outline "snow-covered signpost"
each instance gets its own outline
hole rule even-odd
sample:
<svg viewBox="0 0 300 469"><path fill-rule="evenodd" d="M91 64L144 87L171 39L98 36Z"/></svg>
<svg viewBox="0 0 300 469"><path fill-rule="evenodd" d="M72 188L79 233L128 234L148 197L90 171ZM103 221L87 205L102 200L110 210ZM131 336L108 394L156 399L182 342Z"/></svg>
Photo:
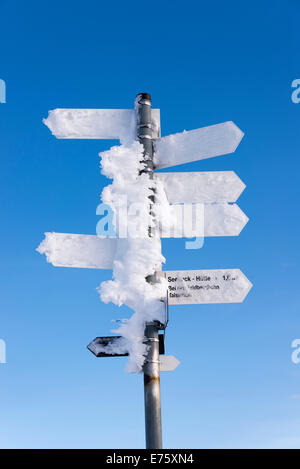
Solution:
<svg viewBox="0 0 300 469"><path fill-rule="evenodd" d="M162 448L161 400L160 391L160 371L158 330L161 329L160 322L156 320L145 323L145 339L148 349L143 369L144 375L145 426L146 442L146 448ZM141 175L145 174L149 176L150 180L153 180L153 172L154 168L153 159L154 154L153 143L153 137L151 111L151 95L144 93L140 93L136 98L135 104L137 120L137 136L144 149L143 154L144 160L144 167L141 171ZM153 192L149 197L151 202L150 209L150 216L149 237L156 237L155 228L156 230L155 209L155 186L149 189ZM146 279L151 283L156 283L156 272Z"/></svg>
<svg viewBox="0 0 300 469"><path fill-rule="evenodd" d="M160 385L160 371L173 371L180 363L174 356L164 356L164 337L158 330L165 330L168 322L167 305L243 302L252 285L239 269L200 270L194 271L162 271L161 237L237 236L249 220L235 203L245 186L233 171L181 173L153 173L154 170L234 152L244 134L232 121L164 137L160 137L160 110L151 108L151 95L142 92L136 96L134 109L127 110L81 109L58 109L49 112L49 117L43 121L57 138L119 139L122 143L101 154L102 173L114 181L102 191L102 203L111 208L113 215L113 226L106 231L96 228L97 235L89 235L48 232L37 250L46 255L47 261L56 266L113 270L113 280L101 283L99 290L102 301L128 305L135 313L116 330L121 335L97 337L87 347L97 357L128 356L127 372L143 372L144 379L146 448L162 449ZM100 206L98 214L105 214Z"/></svg>

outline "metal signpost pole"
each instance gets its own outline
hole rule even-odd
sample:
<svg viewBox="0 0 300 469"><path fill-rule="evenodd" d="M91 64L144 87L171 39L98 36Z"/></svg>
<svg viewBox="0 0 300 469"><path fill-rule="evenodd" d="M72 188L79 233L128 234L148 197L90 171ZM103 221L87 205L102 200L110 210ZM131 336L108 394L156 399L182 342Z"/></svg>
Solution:
<svg viewBox="0 0 300 469"><path fill-rule="evenodd" d="M146 445L146 449L162 449L162 443L161 407L160 386L160 372L158 326L154 323L146 324L145 331L146 343L148 347L148 351L144 366L144 389L145 411L145 423ZM135 103L137 127L137 136L144 149L144 160L146 167L142 172L148 173L151 179L153 176L153 140L151 114L151 96L146 93L141 93L137 95ZM149 228L149 237L154 236L153 232ZM154 203L154 195L150 197ZM156 279L147 279L152 282Z"/></svg>

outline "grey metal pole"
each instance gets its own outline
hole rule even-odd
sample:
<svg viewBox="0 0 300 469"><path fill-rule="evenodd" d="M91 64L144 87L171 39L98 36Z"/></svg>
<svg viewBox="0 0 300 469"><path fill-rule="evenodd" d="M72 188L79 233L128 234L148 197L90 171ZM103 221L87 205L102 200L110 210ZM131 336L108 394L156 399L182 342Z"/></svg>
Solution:
<svg viewBox="0 0 300 469"><path fill-rule="evenodd" d="M153 324L146 324L145 335L149 349L144 368L144 390L145 412L146 447L148 449L162 449L162 435L161 412L160 380L159 349L158 328Z"/></svg>
<svg viewBox="0 0 300 469"><path fill-rule="evenodd" d="M160 386L159 342L158 333L158 326L154 323L148 323L145 328L145 336L148 347L148 352L144 366L144 390L145 412L145 425L146 449L162 449L162 443L161 405ZM152 179L153 177L153 146L151 118L151 96L147 93L141 93L136 96L135 104L137 128L137 137L144 147L144 161L147 167L141 172L147 172ZM147 279L149 282L155 282L155 276ZM149 237L155 235L149 228ZM150 198L154 204L154 194Z"/></svg>

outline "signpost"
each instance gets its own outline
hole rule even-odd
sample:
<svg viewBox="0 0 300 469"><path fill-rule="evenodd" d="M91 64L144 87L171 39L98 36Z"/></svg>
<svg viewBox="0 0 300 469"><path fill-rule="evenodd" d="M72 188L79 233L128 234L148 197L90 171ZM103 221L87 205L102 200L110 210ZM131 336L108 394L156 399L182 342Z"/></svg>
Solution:
<svg viewBox="0 0 300 469"><path fill-rule="evenodd" d="M56 138L71 139L119 139L123 143L136 138L143 146L143 160L145 167L142 171L161 184L169 207L169 222L165 225L155 212L155 191L150 196L150 214L153 222L148 230L148 237L237 236L249 220L235 203L246 186L233 171L154 173L154 170L191 162L234 152L243 137L243 132L231 121L194 130L161 137L160 128L160 110L151 108L151 96L145 92L136 96L135 109L54 109L44 121ZM145 323L144 343L148 345L143 367L144 379L146 448L158 449L162 448L160 381L160 371L173 371L180 362L173 356L164 356L164 336L168 321L168 305L174 305L242 302L252 287L251 283L239 269L220 269L214 270L160 271L146 279L151 283L155 283L160 275L167 279L167 291L164 300L167 305L165 324L154 321ZM85 268L112 269L117 252L123 240L117 236L113 238L89 235L48 232L37 250L46 255L48 261L55 266ZM105 336L94 339L87 347L96 357L117 357L130 355L129 343L124 336ZM164 335L158 332L163 329Z"/></svg>

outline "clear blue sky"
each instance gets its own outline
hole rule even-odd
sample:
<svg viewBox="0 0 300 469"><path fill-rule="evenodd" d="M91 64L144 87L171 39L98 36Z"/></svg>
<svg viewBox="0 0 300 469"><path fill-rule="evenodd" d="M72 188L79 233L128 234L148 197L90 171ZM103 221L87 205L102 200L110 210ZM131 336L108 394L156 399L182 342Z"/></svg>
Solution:
<svg viewBox="0 0 300 469"><path fill-rule="evenodd" d="M240 268L255 285L243 304L179 306L171 308L166 340L167 353L175 355L182 362L175 372L163 374L161 381L162 394L164 446L169 448L300 447L300 366L291 362L291 341L300 337L299 291L299 145L300 106L291 102L291 81L300 77L299 58L299 1L210 2L206 1L140 2L57 1L45 2L1 0L1 38L0 77L7 83L7 104L0 104L1 212L0 337L7 343L7 364L0 364L0 447L5 448L109 448L144 447L143 385L141 376L124 374L125 359L96 359L85 348L95 336L108 334L113 325L110 321L130 314L127 309L101 303L96 290L100 282L111 277L111 271L53 268L35 250L46 231L94 234L98 218L95 213L101 191L109 181L99 173L99 153L117 142L96 140L56 140L41 122L51 108L131 108L137 92L151 92L154 106L161 108L162 135L233 120L246 134L235 154L175 167L177 171L234 170L247 185L238 203L251 220L238 238L207 238L201 250L186 250L184 240L163 240L163 252L167 259L165 269Z"/></svg>

